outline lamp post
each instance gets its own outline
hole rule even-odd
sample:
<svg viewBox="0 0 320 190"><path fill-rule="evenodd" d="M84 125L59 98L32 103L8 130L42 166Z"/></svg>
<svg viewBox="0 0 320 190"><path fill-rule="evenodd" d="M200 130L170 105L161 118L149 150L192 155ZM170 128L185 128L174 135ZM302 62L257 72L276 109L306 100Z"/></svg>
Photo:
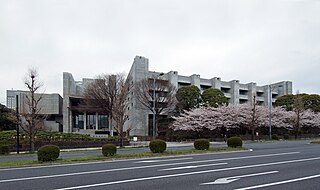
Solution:
<svg viewBox="0 0 320 190"><path fill-rule="evenodd" d="M18 100L18 95L16 95L16 119L17 117L16 125L17 139L15 140L17 140L16 144L17 142L16 149L18 155L19 153L19 145L20 147L19 143L20 145L19 138L19 112L18 107L19 109Z"/></svg>
<svg viewBox="0 0 320 190"><path fill-rule="evenodd" d="M269 103L269 137L271 141L272 137L272 120L271 115L272 117L271 113L272 105L272 92L271 85L268 85L268 89Z"/></svg>
<svg viewBox="0 0 320 190"><path fill-rule="evenodd" d="M156 110L155 112L156 108L155 110L156 96L156 89L155 91L156 85L156 77L162 76L163 74L164 73L160 73L157 75L156 76L154 71L153 80L153 109L152 107L153 115L153 121L152 119L153 123L152 122L153 129L152 127L153 131L153 132L152 136L154 141L156 138L157 131L156 126Z"/></svg>

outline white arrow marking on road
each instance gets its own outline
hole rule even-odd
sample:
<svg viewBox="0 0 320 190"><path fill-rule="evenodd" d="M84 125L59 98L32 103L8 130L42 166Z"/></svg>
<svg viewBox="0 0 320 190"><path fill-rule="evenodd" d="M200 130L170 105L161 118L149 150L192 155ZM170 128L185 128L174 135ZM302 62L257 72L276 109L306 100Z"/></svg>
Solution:
<svg viewBox="0 0 320 190"><path fill-rule="evenodd" d="M165 171L176 170L187 169L191 169L203 167L209 166L224 165L229 164L227 163L217 163L213 164L207 164L203 165L187 166L172 168L170 168L158 170L159 171Z"/></svg>
<svg viewBox="0 0 320 190"><path fill-rule="evenodd" d="M271 172L266 172L260 173L250 174L238 176L229 177L225 178L221 178L216 180L213 182L203 183L199 185L206 185L223 184L227 184L240 179L240 178L256 176L271 174L279 172L277 171L269 171Z"/></svg>
<svg viewBox="0 0 320 190"><path fill-rule="evenodd" d="M187 157L189 158L185 158L173 159L168 159L154 160L147 160L135 162L136 163L150 163L161 162L172 161L187 160L194 159L191 157Z"/></svg>

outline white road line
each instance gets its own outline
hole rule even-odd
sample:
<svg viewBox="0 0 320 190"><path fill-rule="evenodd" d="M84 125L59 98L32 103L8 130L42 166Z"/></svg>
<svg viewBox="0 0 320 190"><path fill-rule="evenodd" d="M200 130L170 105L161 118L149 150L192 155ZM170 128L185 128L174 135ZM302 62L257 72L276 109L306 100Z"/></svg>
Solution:
<svg viewBox="0 0 320 190"><path fill-rule="evenodd" d="M289 152L287 153L270 154L264 155L247 156L241 157L237 157L218 159L208 160L204 160L188 162L173 163L163 164L154 165L142 166L130 167L101 170L89 171L85 172L81 172L62 174L51 175L43 176L38 176L21 178L17 178L2 180L0 180L0 183L10 182L17 181L21 181L39 179L51 178L60 177L71 176L88 174L99 173L111 172L118 171L131 170L138 169L151 168L169 166L177 165L190 164L198 163L211 162L219 161L232 160L245 159L252 158L269 157L274 156L278 156L294 154L298 154L300 152Z"/></svg>
<svg viewBox="0 0 320 190"><path fill-rule="evenodd" d="M103 186L117 184L132 182L140 181L151 180L157 179L174 177L191 175L208 173L224 171L231 170L243 169L248 168L260 167L264 166L277 165L291 163L299 162L316 160L320 160L320 157L317 157L313 158L303 159L295 160L283 161L279 162L269 163L262 164L250 165L235 167L218 169L201 171L192 172L176 174L166 175L149 177L132 179L117 181L102 183L94 184L79 186L70 187L58 189L55 190L63 190L80 189L92 187Z"/></svg>
<svg viewBox="0 0 320 190"><path fill-rule="evenodd" d="M260 188L265 187L279 185L289 183L305 180L316 178L320 177L320 174L316 175L310 176L299 178L288 180L282 181L271 183L259 185L247 187L236 189L234 190L247 190Z"/></svg>
<svg viewBox="0 0 320 190"><path fill-rule="evenodd" d="M191 157L186 157L188 158L184 158L172 159L165 159L151 160L147 160L135 162L133 163L150 163L161 162L172 161L187 160L194 159Z"/></svg>
<svg viewBox="0 0 320 190"><path fill-rule="evenodd" d="M178 170L187 169L191 169L203 167L210 166L225 165L229 163L216 163L214 164L209 164L201 165L187 166L172 168L157 170L160 171L165 171Z"/></svg>
<svg viewBox="0 0 320 190"><path fill-rule="evenodd" d="M221 184L225 184L230 183L234 181L239 180L241 178L257 176L271 174L280 172L278 171L270 171L268 172L256 173L252 174L248 174L244 175L236 176L229 177L216 179L214 182L201 183L200 185L208 185Z"/></svg>

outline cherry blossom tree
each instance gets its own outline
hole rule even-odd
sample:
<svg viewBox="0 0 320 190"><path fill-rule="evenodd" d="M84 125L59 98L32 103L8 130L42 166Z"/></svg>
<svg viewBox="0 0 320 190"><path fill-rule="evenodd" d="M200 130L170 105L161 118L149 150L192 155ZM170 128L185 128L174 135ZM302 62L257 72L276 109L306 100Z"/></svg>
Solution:
<svg viewBox="0 0 320 190"><path fill-rule="evenodd" d="M296 140L302 128L315 127L320 127L320 114L318 113L316 113L310 110L302 110L304 111L299 111L299 114L296 113L298 112L292 111L288 112L289 116L289 124L291 124L290 127L291 125L290 129L293 130L295 137Z"/></svg>
<svg viewBox="0 0 320 190"><path fill-rule="evenodd" d="M255 130L259 127L265 126L268 116L268 109L266 108L268 107L256 105L255 103L253 104L243 104L237 105L240 112L239 115L240 121L238 122L241 122L240 125L245 127L251 130L251 138L252 142L254 140Z"/></svg>
<svg viewBox="0 0 320 190"><path fill-rule="evenodd" d="M238 119L239 111L236 106L230 105L232 106L222 106L218 108L208 107L204 107L198 108L188 111L186 111L178 117L174 117L175 120L170 127L175 130L183 130L200 131L206 128L210 130L214 130L218 128L231 128L238 127L239 120Z"/></svg>
<svg viewBox="0 0 320 190"><path fill-rule="evenodd" d="M252 136L254 136L256 129L260 127L264 127L268 125L269 118L268 117L268 108L264 106L245 104L236 105L222 106L217 108L209 107L204 107L193 109L189 111L186 111L178 117L174 117L174 121L170 126L173 130L200 131L204 129L214 130L217 129L225 129L221 131L224 131L232 128L241 127L245 127L252 131ZM299 120L299 125L297 125L297 114L292 111L286 111L285 108L279 107L275 107L271 109L272 121L272 127L282 128L297 131L299 132L301 127L320 127L320 114L317 114L311 111L305 111L300 115ZM254 137L251 138L254 140ZM299 126L300 128L296 128Z"/></svg>

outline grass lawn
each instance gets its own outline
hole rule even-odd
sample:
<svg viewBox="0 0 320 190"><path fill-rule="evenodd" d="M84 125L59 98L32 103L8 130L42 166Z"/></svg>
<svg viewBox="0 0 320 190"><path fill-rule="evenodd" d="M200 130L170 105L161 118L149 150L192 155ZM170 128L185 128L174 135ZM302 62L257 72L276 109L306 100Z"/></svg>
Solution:
<svg viewBox="0 0 320 190"><path fill-rule="evenodd" d="M237 151L246 150L246 148L241 147L241 148L219 147L215 148L211 148L208 150L197 150L193 149L189 150L178 150L166 151L163 153L157 153L147 152L137 153L117 154L113 156L110 156L106 157L101 154L102 155L85 156L81 157L67 158L59 159L55 161L51 162L40 162L36 160L22 160L8 161L0 162L0 167L9 167L26 166L42 164L51 164L66 163L75 162L86 161L103 160L128 159L137 158L152 157L156 157L174 155L181 155L185 154L202 153L223 152L230 151Z"/></svg>

